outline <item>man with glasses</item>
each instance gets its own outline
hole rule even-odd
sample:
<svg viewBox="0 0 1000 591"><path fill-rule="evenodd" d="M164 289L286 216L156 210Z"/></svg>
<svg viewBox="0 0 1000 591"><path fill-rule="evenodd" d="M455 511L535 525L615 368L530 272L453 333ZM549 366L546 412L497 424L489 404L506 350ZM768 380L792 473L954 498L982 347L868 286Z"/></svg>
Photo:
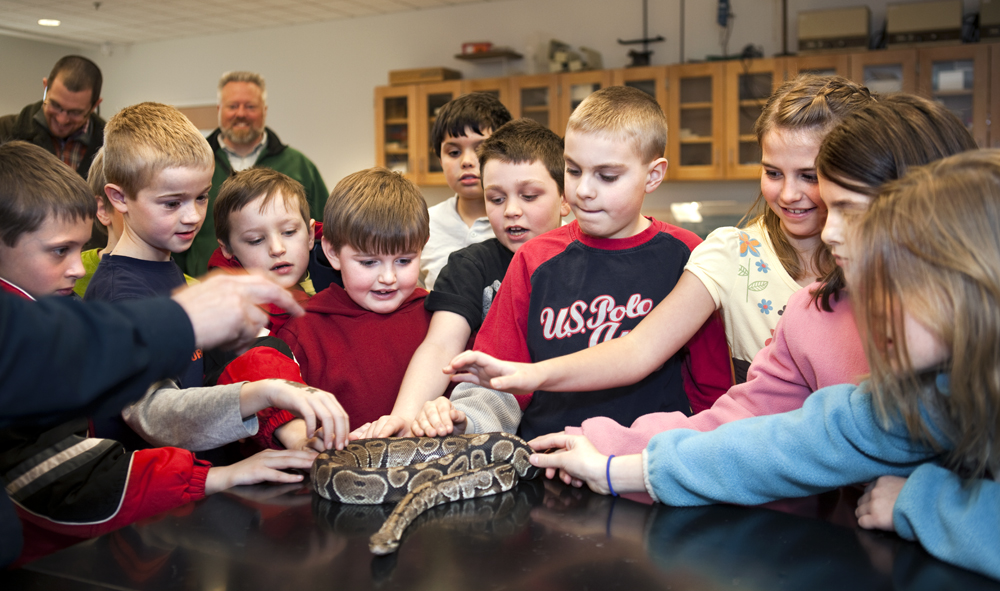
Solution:
<svg viewBox="0 0 1000 591"><path fill-rule="evenodd" d="M0 117L0 141L17 139L33 143L52 153L86 179L94 157L103 144L105 122L95 113L101 101L102 74L97 65L89 59L74 54L62 58L56 63L48 77L43 78L43 96L41 101L26 106L20 113Z"/></svg>
<svg viewBox="0 0 1000 591"><path fill-rule="evenodd" d="M267 110L267 93L264 78L256 72L233 71L222 74L218 86L218 128L207 138L215 156L215 167L207 216L189 251L173 255L187 275L198 276L206 272L209 259L218 245L214 230L213 206L222 182L235 173L254 166L264 167L279 171L300 182L304 187L312 218L320 220L329 193L316 165L301 152L282 143L273 130L265 126Z"/></svg>

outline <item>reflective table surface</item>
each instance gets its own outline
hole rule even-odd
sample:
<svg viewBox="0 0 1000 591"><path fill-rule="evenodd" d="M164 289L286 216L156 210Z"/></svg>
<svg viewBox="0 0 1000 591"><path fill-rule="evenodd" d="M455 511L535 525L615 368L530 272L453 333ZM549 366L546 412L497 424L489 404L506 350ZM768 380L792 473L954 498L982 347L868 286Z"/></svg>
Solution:
<svg viewBox="0 0 1000 591"><path fill-rule="evenodd" d="M555 590L746 589L1000 589L1000 583L936 560L916 545L889 534L858 529L852 512L861 490L844 489L818 496L755 507L717 506L683 509L600 495L537 479L498 496L438 506L419 518L407 532L397 554L377 558L368 551L368 537L380 527L392 506L341 505L320 499L299 485L241 487L64 549L0 576L1 589L74 589L209 590L414 589L479 591L506 589Z"/></svg>

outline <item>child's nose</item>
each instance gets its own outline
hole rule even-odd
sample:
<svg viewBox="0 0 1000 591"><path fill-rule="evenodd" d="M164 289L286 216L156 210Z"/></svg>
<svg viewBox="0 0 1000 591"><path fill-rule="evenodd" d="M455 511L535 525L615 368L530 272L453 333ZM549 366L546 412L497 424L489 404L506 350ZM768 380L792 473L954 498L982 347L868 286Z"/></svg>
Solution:
<svg viewBox="0 0 1000 591"><path fill-rule="evenodd" d="M278 237L273 237L269 242L269 251L272 256L279 256L285 253L286 249L285 248L282 240Z"/></svg>
<svg viewBox="0 0 1000 591"><path fill-rule="evenodd" d="M514 199L508 199L505 209L505 216L509 218L513 218L521 216L522 212L519 203Z"/></svg>
<svg viewBox="0 0 1000 591"><path fill-rule="evenodd" d="M395 271L392 267L392 265L388 265L383 267L379 274L379 279L380 283L387 285L394 284L396 280L396 276Z"/></svg>
<svg viewBox="0 0 1000 591"><path fill-rule="evenodd" d="M478 167L478 159L474 150L463 150L462 155L462 163L463 167Z"/></svg>

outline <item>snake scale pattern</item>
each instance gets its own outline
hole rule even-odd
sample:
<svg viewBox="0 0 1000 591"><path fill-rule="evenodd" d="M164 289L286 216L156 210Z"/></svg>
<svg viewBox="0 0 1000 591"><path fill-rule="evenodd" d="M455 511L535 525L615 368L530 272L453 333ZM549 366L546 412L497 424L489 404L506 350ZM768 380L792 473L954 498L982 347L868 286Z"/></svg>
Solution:
<svg viewBox="0 0 1000 591"><path fill-rule="evenodd" d="M532 450L522 439L507 433L450 435L442 438L419 437L370 439L348 445L344 450L328 450L318 455L311 472L311 480L314 490L321 496L332 501L353 504L398 503L379 531L371 537L369 547L374 554L383 555L395 552L406 528L424 511L442 503L491 495L510 490L521 480L535 478L541 471L528 462Z"/></svg>

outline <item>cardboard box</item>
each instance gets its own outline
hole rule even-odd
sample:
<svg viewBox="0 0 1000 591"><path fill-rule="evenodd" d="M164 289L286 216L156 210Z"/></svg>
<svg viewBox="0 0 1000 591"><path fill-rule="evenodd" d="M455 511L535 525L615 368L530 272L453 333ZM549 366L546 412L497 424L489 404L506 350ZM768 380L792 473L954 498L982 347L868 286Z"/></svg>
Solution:
<svg viewBox="0 0 1000 591"><path fill-rule="evenodd" d="M963 14L963 0L937 0L926 2L913 2L887 5L886 22L887 46L893 48L960 43Z"/></svg>
<svg viewBox="0 0 1000 591"><path fill-rule="evenodd" d="M443 67L435 67L433 68L425 68L405 70L395 70L389 72L389 85L401 85L443 81L457 79L461 79L461 72Z"/></svg>
<svg viewBox="0 0 1000 591"><path fill-rule="evenodd" d="M804 11L798 13L798 26L799 52L805 54L835 51L850 51L865 50L869 47L870 29L870 9L864 5L845 9Z"/></svg>

